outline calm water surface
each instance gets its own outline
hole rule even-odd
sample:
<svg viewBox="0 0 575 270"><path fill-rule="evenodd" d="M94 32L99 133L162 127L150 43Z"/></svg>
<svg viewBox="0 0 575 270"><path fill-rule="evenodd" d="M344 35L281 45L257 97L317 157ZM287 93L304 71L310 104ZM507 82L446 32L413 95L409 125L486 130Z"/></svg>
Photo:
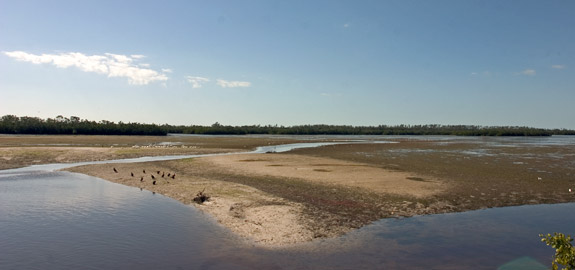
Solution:
<svg viewBox="0 0 575 270"><path fill-rule="evenodd" d="M491 209L461 213L381 220L343 237L306 244L287 250L268 250L247 246L209 217L191 207L166 197L136 188L124 186L85 175L36 169L0 171L0 269L359 269L494 269L515 259L527 256L547 265L554 251L541 243L537 234L551 232L575 233L575 204L541 205Z"/></svg>

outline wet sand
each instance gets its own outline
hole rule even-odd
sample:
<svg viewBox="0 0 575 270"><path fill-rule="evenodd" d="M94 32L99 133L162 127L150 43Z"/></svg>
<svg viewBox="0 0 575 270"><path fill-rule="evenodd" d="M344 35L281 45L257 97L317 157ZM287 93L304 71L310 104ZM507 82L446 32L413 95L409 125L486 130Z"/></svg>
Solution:
<svg viewBox="0 0 575 270"><path fill-rule="evenodd" d="M86 161L95 161L132 158L145 156L186 155L237 152L249 151L258 146L265 145L273 145L300 142L296 140L273 138L232 137L180 136L96 136L48 135L0 135L0 170L40 164L55 163L70 163Z"/></svg>

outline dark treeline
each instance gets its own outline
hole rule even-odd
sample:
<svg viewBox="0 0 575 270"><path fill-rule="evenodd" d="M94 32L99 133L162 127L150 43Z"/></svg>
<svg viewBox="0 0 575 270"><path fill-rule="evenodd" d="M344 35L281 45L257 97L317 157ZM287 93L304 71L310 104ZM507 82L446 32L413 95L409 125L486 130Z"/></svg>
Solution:
<svg viewBox="0 0 575 270"><path fill-rule="evenodd" d="M555 129L554 130L525 127L491 127L464 125L405 125L389 126L385 125L373 126L324 125L304 125L284 127L285 126L273 126L269 125L265 126L256 125L246 126L227 126L216 123L211 126L170 126L168 132L173 133L221 135L226 134L236 135L255 134L273 134L296 135L446 135L469 136L540 136L563 135L575 135L575 130Z"/></svg>
<svg viewBox="0 0 575 270"><path fill-rule="evenodd" d="M167 135L166 129L160 126L151 124L129 123L116 123L104 120L98 122L79 119L81 118L74 116L67 118L60 115L55 118L42 119L35 117L19 117L12 115L4 115L0 120L0 133L7 134L62 134L103 135Z"/></svg>
<svg viewBox="0 0 575 270"><path fill-rule="evenodd" d="M96 135L166 135L170 133L219 135L273 134L280 135L446 135L469 136L540 136L563 135L575 135L575 130L557 129L543 129L527 127L499 126L493 127L466 125L402 125L390 126L386 125L372 126L326 125L271 126L273 125L228 126L217 123L210 126L191 125L187 126L163 125L132 123L116 123L104 120L98 122L85 120L75 116L67 118L60 115L53 119L42 119L35 117L20 117L12 115L5 115L0 120L0 133L7 134L73 134Z"/></svg>

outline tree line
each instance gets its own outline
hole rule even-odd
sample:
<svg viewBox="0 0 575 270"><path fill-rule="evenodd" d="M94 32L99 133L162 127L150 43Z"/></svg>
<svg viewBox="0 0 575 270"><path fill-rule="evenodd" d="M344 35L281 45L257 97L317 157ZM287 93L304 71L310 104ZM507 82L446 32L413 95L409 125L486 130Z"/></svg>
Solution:
<svg viewBox="0 0 575 270"><path fill-rule="evenodd" d="M63 134L70 135L78 134L85 135L151 135L160 136L167 135L166 129L160 126L154 124L126 123L121 122L117 123L104 120L98 122L81 119L75 116L68 118L60 115L55 118L42 119L37 117L27 117L29 116L20 117L13 115L6 115L0 118L0 133L7 134L52 134L59 135Z"/></svg>
<svg viewBox="0 0 575 270"><path fill-rule="evenodd" d="M232 126L216 123L210 126L201 126L197 125L187 126L171 126L170 133L223 135L228 134L240 135L253 134L301 135L445 135L468 136L540 136L563 135L575 135L575 130L555 129L544 129L527 127L507 126L495 126L491 127L468 125L398 125L392 126L388 125L368 126L334 125L317 125L273 126L269 125L265 126L258 125L244 126Z"/></svg>
<svg viewBox="0 0 575 270"><path fill-rule="evenodd" d="M299 125L293 126L263 125L251 125L237 126L223 125L217 122L210 126L192 125L187 126L166 124L162 125L134 123L116 123L104 120L98 122L81 119L75 116L67 118L60 115L55 118L42 119L35 117L20 117L12 115L5 115L0 120L0 133L7 134L73 134L96 135L156 135L163 136L169 133L219 135L237 135L258 134L281 135L445 135L468 136L540 136L563 135L575 135L575 130L559 129L544 129L528 127L506 126L447 125L398 125L392 126L388 125L368 126L334 125Z"/></svg>

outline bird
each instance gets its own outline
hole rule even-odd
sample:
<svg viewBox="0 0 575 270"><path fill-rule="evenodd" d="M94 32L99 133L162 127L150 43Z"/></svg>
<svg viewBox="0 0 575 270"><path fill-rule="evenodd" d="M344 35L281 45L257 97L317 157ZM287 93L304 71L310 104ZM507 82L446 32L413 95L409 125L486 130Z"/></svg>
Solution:
<svg viewBox="0 0 575 270"><path fill-rule="evenodd" d="M119 173L118 172L114 166L113 170L115 173Z"/></svg>
<svg viewBox="0 0 575 270"><path fill-rule="evenodd" d="M176 174L175 173L170 177L173 179L175 179Z"/></svg>
<svg viewBox="0 0 575 270"><path fill-rule="evenodd" d="M540 177L538 177L538 180L542 180L542 178Z"/></svg>
<svg viewBox="0 0 575 270"><path fill-rule="evenodd" d="M162 173L162 176L160 177L164 178L165 174L166 173Z"/></svg>
<svg viewBox="0 0 575 270"><path fill-rule="evenodd" d="M154 185L156 185L156 181L154 179L153 184Z"/></svg>
<svg viewBox="0 0 575 270"><path fill-rule="evenodd" d="M151 175L151 178L154 179L155 179L154 175ZM155 182L155 181L154 180L154 182Z"/></svg>
<svg viewBox="0 0 575 270"><path fill-rule="evenodd" d="M171 173L167 173L169 174L166 176L170 177L171 175Z"/></svg>
<svg viewBox="0 0 575 270"><path fill-rule="evenodd" d="M143 172L145 175L146 172L144 168Z"/></svg>
<svg viewBox="0 0 575 270"><path fill-rule="evenodd" d="M140 180L142 183L144 181L144 177L142 176Z"/></svg>
<svg viewBox="0 0 575 270"><path fill-rule="evenodd" d="M160 171L157 171L158 176L160 173Z"/></svg>
<svg viewBox="0 0 575 270"><path fill-rule="evenodd" d="M131 173L131 177L134 177L134 175L132 171Z"/></svg>

